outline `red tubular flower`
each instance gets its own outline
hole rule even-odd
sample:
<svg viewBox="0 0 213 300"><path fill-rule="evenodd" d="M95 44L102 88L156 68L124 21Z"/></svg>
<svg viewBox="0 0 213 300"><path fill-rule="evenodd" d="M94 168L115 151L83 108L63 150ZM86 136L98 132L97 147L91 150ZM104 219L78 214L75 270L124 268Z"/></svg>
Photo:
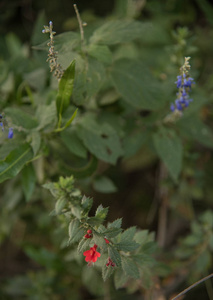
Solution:
<svg viewBox="0 0 213 300"><path fill-rule="evenodd" d="M97 247L97 246L95 243L94 246L90 248L90 250L85 251L83 254L85 257L86 255L85 260L87 263L88 261L90 265L92 262L96 262L98 257L102 256L101 255L100 253L96 251Z"/></svg>
<svg viewBox="0 0 213 300"><path fill-rule="evenodd" d="M107 244L109 244L109 242L105 237L104 239Z"/></svg>
<svg viewBox="0 0 213 300"><path fill-rule="evenodd" d="M110 266L115 267L115 263L110 259L112 258L108 258L108 261L106 265L107 267Z"/></svg>
<svg viewBox="0 0 213 300"><path fill-rule="evenodd" d="M84 237L88 239L88 238L92 238L92 230L87 230L87 233Z"/></svg>

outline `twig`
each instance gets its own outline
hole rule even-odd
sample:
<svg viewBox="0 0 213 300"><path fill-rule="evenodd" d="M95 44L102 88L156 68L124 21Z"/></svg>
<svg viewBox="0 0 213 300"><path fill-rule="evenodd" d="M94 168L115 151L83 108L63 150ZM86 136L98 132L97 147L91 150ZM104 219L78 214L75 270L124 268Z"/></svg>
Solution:
<svg viewBox="0 0 213 300"><path fill-rule="evenodd" d="M74 7L77 18L79 25L80 32L81 38L81 42L83 48L84 45L84 31L83 26L87 25L85 24L87 23L83 23L80 16L76 3L75 5L74 3L73 7Z"/></svg>
<svg viewBox="0 0 213 300"><path fill-rule="evenodd" d="M164 186L160 186L158 191L158 195L160 202L159 212L158 227L157 241L159 246L162 248L165 246L166 238L167 225L168 217L168 189ZM159 184L161 184L162 180L164 180L167 176L167 171L164 165L161 162L160 166L159 177Z"/></svg>
<svg viewBox="0 0 213 300"><path fill-rule="evenodd" d="M179 298L181 296L187 293L187 292L201 283L211 278L212 276L213 278L213 273L203 278L190 286L184 290L176 296L170 300L175 300Z"/></svg>

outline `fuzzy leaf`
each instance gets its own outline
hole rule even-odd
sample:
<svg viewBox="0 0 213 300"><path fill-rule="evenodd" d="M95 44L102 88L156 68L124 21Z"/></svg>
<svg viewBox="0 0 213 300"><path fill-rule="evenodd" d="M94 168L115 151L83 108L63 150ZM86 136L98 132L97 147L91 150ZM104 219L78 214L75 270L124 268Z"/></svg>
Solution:
<svg viewBox="0 0 213 300"><path fill-rule="evenodd" d="M75 219L71 221L68 228L69 236L69 242L70 244L75 242L82 238L83 234L84 234L84 230L81 228L80 227L80 222L76 219Z"/></svg>
<svg viewBox="0 0 213 300"><path fill-rule="evenodd" d="M136 21L128 20L113 20L111 21L105 22L105 24L101 26L97 29L94 32L90 40L91 43L97 43L109 45L113 44L122 43L126 43L137 38L141 38L151 26L151 24L149 23L144 23Z"/></svg>
<svg viewBox="0 0 213 300"><path fill-rule="evenodd" d="M131 277L135 279L136 279L140 278L140 274L137 266L134 261L130 258L122 256L122 267L127 276Z"/></svg>
<svg viewBox="0 0 213 300"><path fill-rule="evenodd" d="M67 202L66 198L62 197L58 199L55 205L55 210L56 214L60 214L63 209L65 206Z"/></svg>
<svg viewBox="0 0 213 300"><path fill-rule="evenodd" d="M122 251L132 251L137 249L140 245L137 243L133 241L125 241L123 242L117 243L116 245L117 249L121 250Z"/></svg>
<svg viewBox="0 0 213 300"><path fill-rule="evenodd" d="M116 265L118 267L122 266L121 265L121 256L119 252L118 252L116 248L110 245L108 249L108 252L109 256Z"/></svg>
<svg viewBox="0 0 213 300"><path fill-rule="evenodd" d="M107 229L108 228L121 228L122 222L122 218L118 218L120 219L117 219L111 223L108 223Z"/></svg>
<svg viewBox="0 0 213 300"><path fill-rule="evenodd" d="M166 100L166 96L161 84L151 73L150 71L142 62L133 60L122 59L117 61L113 66L113 68L111 72L112 82L115 87L117 91L122 97L122 99L130 105L134 107L139 109L156 110L163 106Z"/></svg>
<svg viewBox="0 0 213 300"><path fill-rule="evenodd" d="M83 238L79 243L77 250L78 250L78 253L81 253L86 250L89 250L91 241L90 239Z"/></svg>
<svg viewBox="0 0 213 300"><path fill-rule="evenodd" d="M105 263L102 268L102 277L105 282L114 272L115 270L115 267L109 266L107 267Z"/></svg>
<svg viewBox="0 0 213 300"><path fill-rule="evenodd" d="M96 211L95 217L99 219L104 220L106 217L108 212L108 208L103 208L103 206L101 205L99 205Z"/></svg>

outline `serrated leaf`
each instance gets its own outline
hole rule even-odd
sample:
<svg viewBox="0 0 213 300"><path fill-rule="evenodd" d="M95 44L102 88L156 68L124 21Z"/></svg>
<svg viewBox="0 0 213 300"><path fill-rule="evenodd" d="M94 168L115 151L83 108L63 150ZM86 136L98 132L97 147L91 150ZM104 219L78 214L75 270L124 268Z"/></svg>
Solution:
<svg viewBox="0 0 213 300"><path fill-rule="evenodd" d="M107 228L121 228L122 222L122 218L118 218L120 219L117 219L114 221L110 223L108 223Z"/></svg>
<svg viewBox="0 0 213 300"><path fill-rule="evenodd" d="M94 243L98 245L100 248L105 249L107 248L107 245L103 237L103 235L96 232L93 232L93 237Z"/></svg>
<svg viewBox="0 0 213 300"><path fill-rule="evenodd" d="M78 253L81 253L86 250L89 250L91 241L90 239L83 238L79 243L77 250L78 250Z"/></svg>
<svg viewBox="0 0 213 300"><path fill-rule="evenodd" d="M149 70L141 61L123 59L119 60L114 64L111 72L112 82L115 87L117 91L122 97L122 99L130 105L134 107L139 109L156 110L163 106L166 100L166 95L162 87L162 84L153 76Z"/></svg>
<svg viewBox="0 0 213 300"><path fill-rule="evenodd" d="M79 226L81 225L79 221L76 219L72 220L69 224L68 230L69 236L69 244L76 242L81 239L84 233L84 230Z"/></svg>
<svg viewBox="0 0 213 300"><path fill-rule="evenodd" d="M63 209L65 206L67 202L66 198L62 197L58 199L55 205L55 208L56 214L60 214Z"/></svg>
<svg viewBox="0 0 213 300"><path fill-rule="evenodd" d="M84 195L81 202L82 210L83 208L82 217L87 216L91 208L93 203L93 199L85 196Z"/></svg>
<svg viewBox="0 0 213 300"><path fill-rule="evenodd" d="M135 279L139 279L140 278L140 274L137 266L134 261L130 258L123 256L122 257L122 267L127 276L131 277Z"/></svg>
<svg viewBox="0 0 213 300"><path fill-rule="evenodd" d="M125 241L123 242L117 243L115 244L117 248L118 249L122 251L132 251L137 249L140 245L137 243L133 241Z"/></svg>
<svg viewBox="0 0 213 300"><path fill-rule="evenodd" d="M118 252L116 248L110 245L108 249L108 252L109 256L116 265L118 267L122 266L121 265L121 256L119 252Z"/></svg>
<svg viewBox="0 0 213 300"><path fill-rule="evenodd" d="M99 205L96 211L95 216L97 218L104 220L106 217L108 212L108 208L103 208L103 206L101 205Z"/></svg>
<svg viewBox="0 0 213 300"><path fill-rule="evenodd" d="M109 266L107 267L105 263L102 268L102 277L105 282L114 272L115 270L115 267Z"/></svg>
<svg viewBox="0 0 213 300"><path fill-rule="evenodd" d="M57 111L59 116L63 115L62 114L67 108L69 106L70 100L71 94L72 96L73 87L75 72L75 61L72 61L68 68L65 71L59 83L59 88L56 101Z"/></svg>
<svg viewBox="0 0 213 300"><path fill-rule="evenodd" d="M34 169L32 164L28 164L22 171L22 186L24 193L26 201L27 203L30 200L34 190L36 181L36 177Z"/></svg>
<svg viewBox="0 0 213 300"><path fill-rule="evenodd" d="M10 153L4 160L0 161L0 182L6 181L5 180L16 176L21 170L27 162L33 158L33 153L31 148L28 144L24 144L11 152Z"/></svg>
<svg viewBox="0 0 213 300"><path fill-rule="evenodd" d="M122 242L125 241L132 241L135 233L136 231L136 227L134 226L132 227L131 227L127 229L123 232L121 236L121 240Z"/></svg>
<svg viewBox="0 0 213 300"><path fill-rule="evenodd" d="M105 231L104 234L105 234L107 238L111 238L116 237L121 231L122 233L122 229L120 228L112 228L114 227L110 228L110 229Z"/></svg>
<svg viewBox="0 0 213 300"><path fill-rule="evenodd" d="M174 181L177 181L179 175L181 171L182 165L182 154L183 156L182 145L181 141L179 138L174 132L170 131L165 131L163 132L159 132L153 135L153 140L156 151L158 155L162 160L166 166L170 174Z"/></svg>

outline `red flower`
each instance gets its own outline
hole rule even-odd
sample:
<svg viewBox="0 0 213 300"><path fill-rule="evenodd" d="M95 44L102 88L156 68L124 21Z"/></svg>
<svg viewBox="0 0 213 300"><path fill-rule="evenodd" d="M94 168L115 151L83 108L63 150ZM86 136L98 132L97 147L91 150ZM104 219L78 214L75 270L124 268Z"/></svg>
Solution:
<svg viewBox="0 0 213 300"><path fill-rule="evenodd" d="M107 244L109 244L109 242L105 237L104 239Z"/></svg>
<svg viewBox="0 0 213 300"><path fill-rule="evenodd" d="M106 265L107 267L110 266L115 267L115 263L110 259L112 258L108 258L108 261Z"/></svg>
<svg viewBox="0 0 213 300"><path fill-rule="evenodd" d="M88 238L92 238L92 230L87 230L87 234L83 237Z"/></svg>
<svg viewBox="0 0 213 300"><path fill-rule="evenodd" d="M96 251L97 247L97 246L95 243L94 246L90 248L90 250L85 251L83 254L85 257L86 255L85 260L87 263L88 261L90 265L92 262L96 262L98 257L102 256L101 255L100 253Z"/></svg>

